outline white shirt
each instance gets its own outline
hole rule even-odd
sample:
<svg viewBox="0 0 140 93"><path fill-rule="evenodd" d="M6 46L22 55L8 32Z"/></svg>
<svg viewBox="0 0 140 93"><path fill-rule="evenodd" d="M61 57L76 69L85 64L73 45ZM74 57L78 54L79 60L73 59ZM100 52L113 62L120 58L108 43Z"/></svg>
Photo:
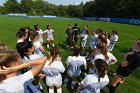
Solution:
<svg viewBox="0 0 140 93"><path fill-rule="evenodd" d="M34 42L33 41L34 48L35 46L35 51L34 52L42 57L44 57L44 56L41 50L40 51L40 47L41 43L38 41Z"/></svg>
<svg viewBox="0 0 140 93"><path fill-rule="evenodd" d="M42 39L43 32L40 28L39 30L35 30L39 33L39 40L37 40L41 43L43 43L43 37Z"/></svg>
<svg viewBox="0 0 140 93"><path fill-rule="evenodd" d="M90 43L90 48L92 49L96 48L96 44L98 36L99 35L96 34L92 35L92 39Z"/></svg>
<svg viewBox="0 0 140 93"><path fill-rule="evenodd" d="M48 61L45 64L43 68L44 70L43 71L45 71L46 68L47 68L47 70L48 70L47 73L52 74L52 75L54 74L57 73L57 74L61 72L62 74L65 71L65 68L61 61L54 61L50 64L50 62ZM54 72L57 69L58 71L57 72ZM49 70L50 72L48 72ZM49 64L50 64L50 65Z"/></svg>
<svg viewBox="0 0 140 93"><path fill-rule="evenodd" d="M22 60L23 63L29 62L30 60L34 60L34 59L41 58L41 56L35 53L34 54L28 55L28 57L24 56L24 59ZM29 57L29 58L28 58Z"/></svg>
<svg viewBox="0 0 140 93"><path fill-rule="evenodd" d="M108 40L107 38L107 46L109 46L110 42L109 38Z"/></svg>
<svg viewBox="0 0 140 93"><path fill-rule="evenodd" d="M107 52L107 54L109 58L105 60L105 58L103 54L99 53L96 54L93 60L90 61L94 64L95 60L98 59L102 59L106 61L108 65L112 60L116 60L115 56L111 53L109 52Z"/></svg>
<svg viewBox="0 0 140 93"><path fill-rule="evenodd" d="M78 57L74 56L69 56L66 61L66 63L68 67L68 74L69 72L73 73L74 76L79 76L81 72L81 68L79 68L83 65L87 65L85 57L79 56Z"/></svg>
<svg viewBox="0 0 140 93"><path fill-rule="evenodd" d="M88 75L80 82L86 87L82 90L86 90L83 92L82 93L100 93L100 89L101 89L107 85L109 81L109 79L107 75L106 74L104 78L100 78L100 82L98 82L98 78L97 74L90 74ZM89 91L90 91L91 92L89 92Z"/></svg>
<svg viewBox="0 0 140 93"><path fill-rule="evenodd" d="M83 40L86 41L87 41L88 37L88 34L84 34L80 37L83 37Z"/></svg>
<svg viewBox="0 0 140 93"><path fill-rule="evenodd" d="M0 83L0 93L29 93L27 91L29 90L24 90L27 88L24 88L28 86L27 85L31 83L34 79L34 77L31 71L32 70L28 71L25 73L21 75L12 77L5 80Z"/></svg>
<svg viewBox="0 0 140 93"><path fill-rule="evenodd" d="M118 39L118 36L116 35L112 35L110 39L111 43L113 41L114 42L115 40L115 43Z"/></svg>
<svg viewBox="0 0 140 93"><path fill-rule="evenodd" d="M46 30L43 32L47 34L47 38L53 38L53 34L54 30L50 29L51 30Z"/></svg>

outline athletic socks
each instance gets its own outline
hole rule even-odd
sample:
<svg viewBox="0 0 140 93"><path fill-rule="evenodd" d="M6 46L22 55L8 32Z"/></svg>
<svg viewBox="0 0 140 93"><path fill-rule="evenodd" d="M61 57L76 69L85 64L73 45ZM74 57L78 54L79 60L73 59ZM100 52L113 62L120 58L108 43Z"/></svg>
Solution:
<svg viewBox="0 0 140 93"><path fill-rule="evenodd" d="M72 81L71 85L71 89L74 89L74 87L76 83L76 81Z"/></svg>
<svg viewBox="0 0 140 93"><path fill-rule="evenodd" d="M109 93L115 93L115 87L111 85L109 87Z"/></svg>
<svg viewBox="0 0 140 93"><path fill-rule="evenodd" d="M64 81L64 85L67 86L67 84L69 80L70 79L66 79L65 77Z"/></svg>
<svg viewBox="0 0 140 93"><path fill-rule="evenodd" d="M54 47L54 44L52 44L52 47Z"/></svg>
<svg viewBox="0 0 140 93"><path fill-rule="evenodd" d="M118 87L120 83L116 83L118 84L115 86L110 85L109 88L109 93L115 93L116 88Z"/></svg>
<svg viewBox="0 0 140 93"><path fill-rule="evenodd" d="M47 48L49 49L49 44L47 44Z"/></svg>
<svg viewBox="0 0 140 93"><path fill-rule="evenodd" d="M49 87L49 93L54 93L54 89L50 89Z"/></svg>
<svg viewBox="0 0 140 93"><path fill-rule="evenodd" d="M57 93L62 93L62 88L58 88L60 89L57 89Z"/></svg>

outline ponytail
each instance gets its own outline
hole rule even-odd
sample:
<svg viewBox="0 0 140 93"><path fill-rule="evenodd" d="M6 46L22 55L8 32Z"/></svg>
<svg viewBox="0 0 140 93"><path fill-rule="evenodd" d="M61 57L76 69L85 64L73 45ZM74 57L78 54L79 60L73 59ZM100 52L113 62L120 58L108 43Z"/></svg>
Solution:
<svg viewBox="0 0 140 93"><path fill-rule="evenodd" d="M96 61L95 59L95 65L97 72L98 76L98 80L100 83L100 78L104 78L107 70L108 70L108 65L105 60L101 59L97 59Z"/></svg>
<svg viewBox="0 0 140 93"><path fill-rule="evenodd" d="M97 49L100 49L101 53L104 55L105 59L105 60L110 58L108 57L107 52L108 52L107 45L104 43L100 42L98 43L97 44Z"/></svg>

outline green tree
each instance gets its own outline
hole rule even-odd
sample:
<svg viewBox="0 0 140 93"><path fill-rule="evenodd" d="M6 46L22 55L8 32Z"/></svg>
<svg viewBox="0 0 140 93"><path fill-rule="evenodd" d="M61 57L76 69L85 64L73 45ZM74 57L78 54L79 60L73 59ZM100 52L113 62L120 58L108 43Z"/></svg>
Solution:
<svg viewBox="0 0 140 93"><path fill-rule="evenodd" d="M19 11L18 2L15 0L7 0L4 4L5 12L10 13L18 13Z"/></svg>
<svg viewBox="0 0 140 93"><path fill-rule="evenodd" d="M21 0L21 5L23 13L27 13L28 14L35 11L34 10L32 7L33 7L33 0Z"/></svg>
<svg viewBox="0 0 140 93"><path fill-rule="evenodd" d="M79 5L75 6L77 5L68 5L68 11L67 12L70 17L80 17L84 14L83 13L82 11L83 11L81 6Z"/></svg>

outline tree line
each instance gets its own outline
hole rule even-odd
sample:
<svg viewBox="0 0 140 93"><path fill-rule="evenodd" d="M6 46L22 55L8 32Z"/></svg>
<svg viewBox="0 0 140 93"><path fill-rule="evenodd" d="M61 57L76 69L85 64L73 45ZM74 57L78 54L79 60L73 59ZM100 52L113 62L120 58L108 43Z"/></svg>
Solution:
<svg viewBox="0 0 140 93"><path fill-rule="evenodd" d="M46 1L40 0L21 0L21 2L19 2L15 0L8 0L2 5L4 6L0 6L0 13L4 14L9 13L25 13L29 15L34 15L38 16L47 15L52 15L64 17L77 17L79 18L84 16L85 17L109 17L126 18L140 18L140 0L93 0L85 3L85 5L82 1L80 4L76 5L70 5L72 4L66 5L57 5L50 3Z"/></svg>

